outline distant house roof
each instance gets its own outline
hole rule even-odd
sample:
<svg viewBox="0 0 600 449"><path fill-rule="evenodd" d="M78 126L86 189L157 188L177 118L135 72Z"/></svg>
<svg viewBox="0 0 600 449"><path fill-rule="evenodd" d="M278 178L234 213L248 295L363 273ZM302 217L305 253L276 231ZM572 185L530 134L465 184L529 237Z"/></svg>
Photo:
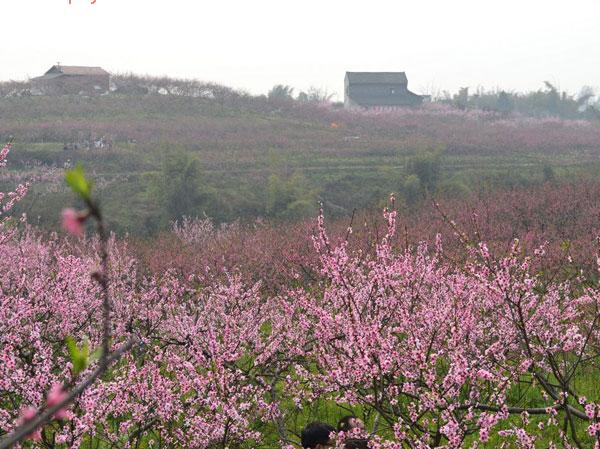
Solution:
<svg viewBox="0 0 600 449"><path fill-rule="evenodd" d="M33 78L31 79L36 80L48 80L57 78L63 76L63 74L61 73L51 73L49 74L45 74L45 75Z"/></svg>
<svg viewBox="0 0 600 449"><path fill-rule="evenodd" d="M346 72L346 76L350 84L407 84L408 81L405 72Z"/></svg>
<svg viewBox="0 0 600 449"><path fill-rule="evenodd" d="M109 73L100 67L72 66L54 65L43 75L32 79L36 81L43 81L55 79L64 76L110 76Z"/></svg>
<svg viewBox="0 0 600 449"><path fill-rule="evenodd" d="M109 75L109 73L100 67L73 66L55 65L47 71L45 75L55 74L74 75Z"/></svg>

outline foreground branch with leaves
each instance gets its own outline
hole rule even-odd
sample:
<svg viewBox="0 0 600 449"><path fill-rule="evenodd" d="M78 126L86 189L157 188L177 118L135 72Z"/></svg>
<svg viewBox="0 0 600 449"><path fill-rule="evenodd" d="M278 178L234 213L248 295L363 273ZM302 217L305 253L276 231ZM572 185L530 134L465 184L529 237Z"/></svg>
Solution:
<svg viewBox="0 0 600 449"><path fill-rule="evenodd" d="M97 367L82 380L77 381L77 375L86 368L89 362L89 350L87 341L83 350L79 349L71 336L65 340L71 357L73 379L64 387L56 384L48 395L45 408L38 410L30 408L22 414L22 423L9 434L0 440L0 449L6 449L26 439L41 439L40 429L54 419L67 418L71 415L65 412L66 407L72 403L90 386L102 375L107 371L112 363L118 361L123 354L131 349L135 342L136 338L131 338L119 348L111 352L110 348L111 332L111 303L109 293L109 270L108 241L100 209L91 196L91 182L87 180L81 166L67 172L65 177L67 183L86 205L88 209L74 216L70 211L64 211L65 227L75 234L80 234L80 228L88 218L95 219L99 241L99 252L101 264L100 270L92 273L91 277L98 282L101 288L102 306L102 343Z"/></svg>

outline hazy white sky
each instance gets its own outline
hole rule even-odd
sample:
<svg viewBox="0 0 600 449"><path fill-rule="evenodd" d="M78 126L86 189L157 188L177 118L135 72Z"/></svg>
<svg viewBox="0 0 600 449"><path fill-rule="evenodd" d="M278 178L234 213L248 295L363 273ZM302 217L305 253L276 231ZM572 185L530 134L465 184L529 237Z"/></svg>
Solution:
<svg viewBox="0 0 600 449"><path fill-rule="evenodd" d="M98 0L92 5L88 0L45 0L0 0L2 27L0 50L0 79L23 79L40 75L58 61L65 65L98 65L110 71L192 78L216 82L255 93L264 93L276 83L292 85L298 90L314 86L342 93L344 71L406 71L411 89L421 94L445 90L455 91L461 86L497 88L521 91L540 88L545 79L575 94L583 84L600 87L600 0L370 0L366 1L348 0Z"/></svg>

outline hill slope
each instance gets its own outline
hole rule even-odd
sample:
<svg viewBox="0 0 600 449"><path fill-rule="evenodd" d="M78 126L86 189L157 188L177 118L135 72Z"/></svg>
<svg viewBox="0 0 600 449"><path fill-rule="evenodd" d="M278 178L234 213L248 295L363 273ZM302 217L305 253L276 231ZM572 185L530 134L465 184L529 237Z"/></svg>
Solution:
<svg viewBox="0 0 600 449"><path fill-rule="evenodd" d="M527 184L558 176L594 174L600 149L600 127L595 122L508 117L493 113L461 111L433 104L420 109L372 113L349 112L332 106L290 101L271 101L214 86L198 95L148 93L141 95L115 93L99 97L12 97L0 99L0 138L16 137L16 145L9 162L11 170L1 181L7 185L21 179L38 180L24 207L32 218L41 217L42 223L56 223L57 211L69 197L61 182L62 167L81 160L96 180L113 225L117 230L143 233L155 231L181 215L213 215L218 221L261 216L286 219L313 213L320 199L332 213L342 214L383 201L394 190L409 205L418 203L425 192L456 195L485 186Z"/></svg>

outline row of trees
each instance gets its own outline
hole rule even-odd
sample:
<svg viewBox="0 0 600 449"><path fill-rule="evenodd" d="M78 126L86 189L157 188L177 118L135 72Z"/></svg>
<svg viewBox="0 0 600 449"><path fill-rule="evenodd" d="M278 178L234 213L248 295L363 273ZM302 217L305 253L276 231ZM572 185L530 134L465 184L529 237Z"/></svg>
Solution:
<svg viewBox="0 0 600 449"><path fill-rule="evenodd" d="M468 87L461 88L458 93L453 95L447 92L439 99L440 102L450 104L461 109L476 109L499 112L508 115L514 113L535 117L546 116L554 116L573 119L577 118L600 119L600 99L592 87L586 86L576 95L570 94L564 91L560 92L558 88L546 80L543 89L525 93L519 93L501 90L489 91L480 88L474 93L470 93Z"/></svg>
<svg viewBox="0 0 600 449"><path fill-rule="evenodd" d="M578 94L570 94L560 90L551 83L546 81L543 89L525 93L501 90L487 90L480 88L474 93L470 93L468 87L461 88L455 95L445 91L441 96L434 98L434 102L451 105L460 109L471 109L496 112L508 115L516 113L526 116L539 117L552 116L571 119L600 119L600 99L593 88L589 86L584 86ZM279 84L274 86L269 92L267 98L272 101L290 101L295 100L302 102L330 103L334 95L323 89L311 88L306 92L301 92L294 98L294 87Z"/></svg>
<svg viewBox="0 0 600 449"><path fill-rule="evenodd" d="M231 218L227 205L227 196L207 184L200 160L189 153L176 151L164 158L160 172L146 176L148 202L156 206L155 221L149 225L153 228L165 228L168 224L185 216L199 217L209 216L221 221ZM318 190L301 175L292 173L286 176L271 173L259 192L259 202L255 213L269 218L293 220L300 219L316 212L318 203Z"/></svg>
<svg viewBox="0 0 600 449"><path fill-rule="evenodd" d="M433 99L434 102L451 105L460 109L471 109L496 112L508 115L516 113L526 116L539 117L552 116L571 119L600 119L600 99L593 88L589 86L583 87L578 94L570 94L560 90L551 83L546 81L543 88L538 90L524 93L502 90L486 90L482 88L477 89L475 93L470 93L469 87L463 87L455 94L445 91L439 96ZM329 93L325 90L312 87L306 92L301 92L294 98L294 88L288 85L277 84L269 91L267 98L271 101L290 101L295 100L302 102L330 103L334 95Z"/></svg>
<svg viewBox="0 0 600 449"><path fill-rule="evenodd" d="M335 216L349 216L353 209L369 207L367 202L378 202L377 198L370 197L380 190L373 190L377 185L360 189L366 196L353 204L339 205L335 203L339 188L348 199L353 194L342 185L329 184L326 191L300 172L287 170L273 165L264 182L245 194L245 198L238 198L239 191L226 192L218 190L210 184L198 158L187 152L176 151L164 158L160 171L145 176L146 201L153 206L153 214L146 224L148 233L167 228L168 224L185 217L210 217L218 222L226 222L242 215L240 210L231 210L231 201L240 201L252 207L242 218L248 221L252 218L262 217L268 219L294 221L304 219L316 213L319 203L323 203L328 211ZM398 160L402 167L382 173L380 183L385 182L387 188L396 192L401 204L410 208L413 213L429 198L464 198L474 189L469 181L451 176L444 164L443 150L425 149L421 152ZM519 179L508 175L486 181L490 188L499 189L538 185L548 182L557 182L557 176L552 166L546 164L538 166L536 175L527 179Z"/></svg>
<svg viewBox="0 0 600 449"><path fill-rule="evenodd" d="M309 103L330 103L335 94L327 92L327 90L315 87L311 87L306 91L300 91L295 98L294 95L294 88L288 85L277 84L268 92L267 97L270 101L290 101L297 100L298 102Z"/></svg>
<svg viewBox="0 0 600 449"><path fill-rule="evenodd" d="M307 278L298 273L296 285L283 286L280 295L264 294L260 283L247 284L235 275L203 282L171 272L145 277L125 246L110 244L111 351L133 339L140 342L116 364L26 444L30 447L83 447L96 444L120 447L202 448L297 447L298 418L318 406L343 407L366 415L368 430L378 422L376 434L369 435L372 448L498 447L505 443L517 448L552 447L591 447L600 443L600 399L591 379L597 376L600 341L600 294L596 283L577 273L565 282L539 276L532 268L543 249L532 258L523 258L517 241L509 255L496 259L485 244L464 241L469 259L455 266L447 257L441 243L401 249L397 246L395 212L384 213L388 228L370 253L352 253L346 240L332 242L320 215L313 242L319 260ZM29 415L25 411L42 409L58 386L72 384L93 372L99 364L92 356L76 370L64 341L71 336L79 347L89 344L91 352L102 344L102 291L88 273L96 264L93 241L72 253L72 247L57 240L46 241L29 232L15 241L0 245L3 305L0 311L0 375L0 430L8 432Z"/></svg>

